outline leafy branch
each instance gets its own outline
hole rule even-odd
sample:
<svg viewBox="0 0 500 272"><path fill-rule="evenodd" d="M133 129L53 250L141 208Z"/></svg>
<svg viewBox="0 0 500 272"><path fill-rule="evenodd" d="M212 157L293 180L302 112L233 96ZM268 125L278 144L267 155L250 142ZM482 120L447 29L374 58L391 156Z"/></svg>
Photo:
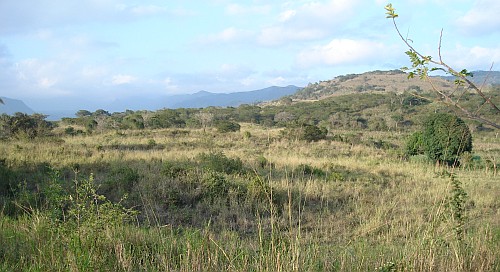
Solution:
<svg viewBox="0 0 500 272"><path fill-rule="evenodd" d="M443 30L441 30L438 49L438 60L434 60L431 56L426 56L417 51L411 43L410 39L403 37L397 25L396 20L398 15L391 3L385 6L386 14L386 18L392 19L395 28L401 40L405 43L409 50L405 52L408 56L412 65L411 68L403 67L402 71L408 71L408 79L417 76L421 79L428 81L431 85L433 91L438 94L441 99L439 101L455 109L460 111L469 119L479 121L500 130L500 122L487 119L478 113L487 103L495 112L500 114L500 110L494 102L479 87L468 78L474 75L465 69L458 71L453 68L443 61L441 49ZM450 94L440 90L434 85L428 73L435 71L442 71L456 77L455 82L457 87L463 86L465 91L472 90L481 96L484 100L474 112L467 109L459 102L463 94L457 98L452 97L453 93Z"/></svg>

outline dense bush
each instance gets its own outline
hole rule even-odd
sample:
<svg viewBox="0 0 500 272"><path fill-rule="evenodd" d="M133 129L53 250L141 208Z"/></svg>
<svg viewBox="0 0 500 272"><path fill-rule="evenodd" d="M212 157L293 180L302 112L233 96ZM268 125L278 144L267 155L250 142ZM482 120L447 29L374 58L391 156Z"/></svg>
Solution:
<svg viewBox="0 0 500 272"><path fill-rule="evenodd" d="M424 148L422 132L418 131L414 133L407 139L405 150L405 154L408 156L412 156L422 154L424 154Z"/></svg>
<svg viewBox="0 0 500 272"><path fill-rule="evenodd" d="M243 171L243 164L240 158L236 158L234 159L226 157L221 151L216 153L201 153L198 157L198 159L202 168L211 170L217 172L229 174L239 173Z"/></svg>
<svg viewBox="0 0 500 272"><path fill-rule="evenodd" d="M462 119L450 114L442 113L438 113L430 116L424 123L424 130L421 132L417 132L408 139L406 146L406 154L410 156L412 155L425 154L433 161L439 161L449 163L453 163L457 161L459 156L464 152L472 150L472 136L467 126Z"/></svg>
<svg viewBox="0 0 500 272"><path fill-rule="evenodd" d="M432 159L447 162L451 162L457 159L459 155L466 151L472 151L472 136L466 124L458 117L448 114L441 113L433 115L425 122L425 128L423 134L423 138L426 154Z"/></svg>
<svg viewBox="0 0 500 272"><path fill-rule="evenodd" d="M31 139L42 136L47 136L53 128L54 124L50 122L45 120L47 116L40 114L34 114L30 115L23 113L18 112L11 116L3 113L0 117L0 137L4 137L6 138L10 137L25 138Z"/></svg>
<svg viewBox="0 0 500 272"><path fill-rule="evenodd" d="M237 123L230 121L218 121L216 125L217 130L222 133L233 132L239 131L240 129L240 125Z"/></svg>
<svg viewBox="0 0 500 272"><path fill-rule="evenodd" d="M314 125L305 125L303 129L301 137L301 140L304 140L308 142L317 141L321 140L326 138L327 134L327 129L323 127L319 127Z"/></svg>

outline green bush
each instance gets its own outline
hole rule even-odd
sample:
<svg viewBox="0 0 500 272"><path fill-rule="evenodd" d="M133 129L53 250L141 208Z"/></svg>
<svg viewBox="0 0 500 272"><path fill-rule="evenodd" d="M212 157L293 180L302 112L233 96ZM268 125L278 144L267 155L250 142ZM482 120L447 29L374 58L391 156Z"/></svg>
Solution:
<svg viewBox="0 0 500 272"><path fill-rule="evenodd" d="M139 181L141 177L136 169L126 166L114 166L110 171L110 173L106 180L104 180L99 188L99 192L106 196L108 199L114 202L118 202L124 197L132 193L135 186Z"/></svg>
<svg viewBox="0 0 500 272"><path fill-rule="evenodd" d="M233 132L239 131L241 126L238 123L229 121L219 121L216 125L217 130L222 133Z"/></svg>
<svg viewBox="0 0 500 272"><path fill-rule="evenodd" d="M457 160L460 155L464 152L472 150L472 137L469 129L462 119L450 114L442 113L437 113L428 118L424 124L424 130L422 134L424 145L424 149L427 156L434 161L439 161L451 163Z"/></svg>
<svg viewBox="0 0 500 272"><path fill-rule="evenodd" d="M204 169L208 169L216 172L229 174L240 173L243 171L243 164L240 158L236 158L234 159L226 157L222 152L214 152L207 154L202 152L198 157L200 164Z"/></svg>
<svg viewBox="0 0 500 272"><path fill-rule="evenodd" d="M462 153L472 151L472 137L469 129L462 119L450 114L444 113L438 113L430 116L424 123L424 130L421 132L416 132L407 140L405 154L409 156L424 154L434 162L438 161L450 164L456 162Z"/></svg>
<svg viewBox="0 0 500 272"><path fill-rule="evenodd" d="M420 154L424 154L424 147L423 136L421 131L416 131L418 132L413 133L407 140L405 148L405 155L409 157L410 156L418 155Z"/></svg>
<svg viewBox="0 0 500 272"><path fill-rule="evenodd" d="M303 131L301 136L301 140L304 140L308 142L317 141L321 140L326 138L328 132L326 128L322 127L321 128L317 126L313 125L308 125L304 126Z"/></svg>

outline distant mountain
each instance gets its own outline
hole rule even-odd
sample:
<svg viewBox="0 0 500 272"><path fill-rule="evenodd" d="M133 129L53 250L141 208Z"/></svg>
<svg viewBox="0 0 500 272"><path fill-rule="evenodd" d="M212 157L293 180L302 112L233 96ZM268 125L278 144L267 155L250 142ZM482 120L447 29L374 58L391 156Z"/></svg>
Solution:
<svg viewBox="0 0 500 272"><path fill-rule="evenodd" d="M300 89L299 87L290 85L285 87L278 87L274 86L259 90L246 92L224 93L218 93L200 92L196 93L190 98L176 103L171 106L173 108L202 108L212 106L222 106L220 107L232 106L236 107L242 104L248 104L278 99L282 97L296 93Z"/></svg>
<svg viewBox="0 0 500 272"><path fill-rule="evenodd" d="M5 97L1 97L1 100L5 103L1 104L0 102L0 114L6 113L4 114L12 115L17 112L23 112L21 113L32 114L36 112L29 107L21 100L12 99Z"/></svg>
<svg viewBox="0 0 500 272"><path fill-rule="evenodd" d="M472 82L479 86L482 86L482 84L486 84L486 86L488 86L500 84L500 71L474 71L472 72L473 76L468 78L472 81ZM451 76L442 76L442 78L449 80L454 81L455 77Z"/></svg>
<svg viewBox="0 0 500 272"><path fill-rule="evenodd" d="M205 91L196 92L198 93L156 97L131 97L118 100L108 105L105 109L111 111L125 111L126 109L135 110L156 110L164 108L200 108L212 106L218 106L222 107L231 106L238 106L242 104L250 104L265 101L275 100L285 96L293 94L301 88L291 85L284 87L277 87L275 86L253 91L244 92L222 93L213 93Z"/></svg>

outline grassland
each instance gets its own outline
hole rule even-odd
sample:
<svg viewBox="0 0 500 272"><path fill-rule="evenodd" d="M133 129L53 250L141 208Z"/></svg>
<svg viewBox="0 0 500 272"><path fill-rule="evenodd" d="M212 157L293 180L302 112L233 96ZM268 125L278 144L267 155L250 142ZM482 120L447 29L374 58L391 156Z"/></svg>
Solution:
<svg viewBox="0 0 500 272"><path fill-rule="evenodd" d="M309 143L282 138L278 129L242 123L241 132L222 134L210 129L173 129L113 131L89 135L65 136L31 140L10 140L0 142L0 270L7 271L500 271L500 177L497 171L500 155L500 138L493 131L474 134L474 150L457 169L437 166L420 157L404 159L401 150L406 133L357 131L330 131L330 139Z"/></svg>

